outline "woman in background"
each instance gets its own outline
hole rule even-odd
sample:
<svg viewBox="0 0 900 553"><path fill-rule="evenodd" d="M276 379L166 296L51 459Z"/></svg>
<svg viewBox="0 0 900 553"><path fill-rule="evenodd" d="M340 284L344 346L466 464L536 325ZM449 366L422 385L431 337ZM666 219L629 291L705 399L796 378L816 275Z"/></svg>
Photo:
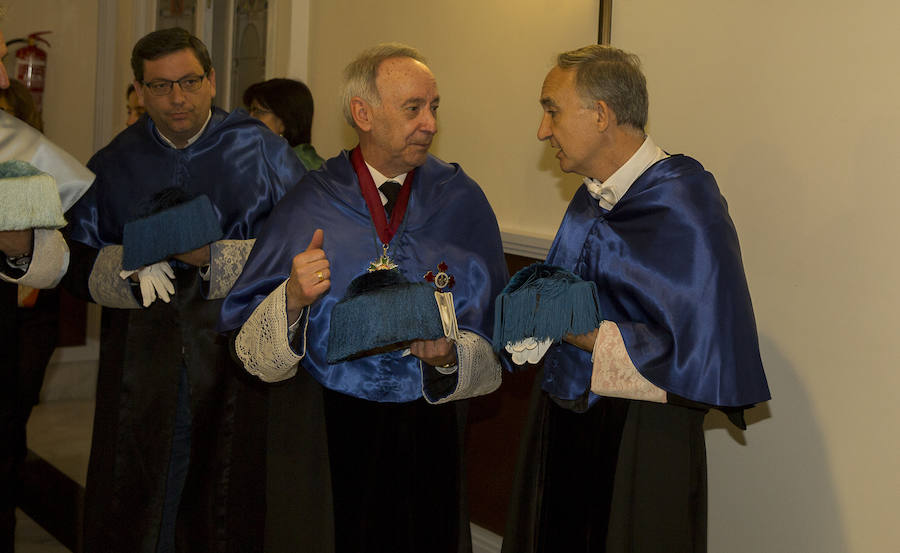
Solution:
<svg viewBox="0 0 900 553"><path fill-rule="evenodd" d="M312 95L308 87L302 82L290 79L278 78L252 84L243 94L243 102L251 116L260 120L270 129L287 140L307 170L319 169L323 161L311 144L311 130L314 107Z"/></svg>
<svg viewBox="0 0 900 553"><path fill-rule="evenodd" d="M127 117L126 126L129 126L137 122L140 117L144 114L146 110L138 97L133 83L128 85L126 92L126 107Z"/></svg>

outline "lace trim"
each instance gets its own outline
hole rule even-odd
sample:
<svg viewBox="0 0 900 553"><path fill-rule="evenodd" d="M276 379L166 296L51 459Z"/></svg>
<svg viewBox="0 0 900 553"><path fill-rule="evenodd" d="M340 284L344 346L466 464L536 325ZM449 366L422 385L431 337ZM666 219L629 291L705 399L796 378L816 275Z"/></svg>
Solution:
<svg viewBox="0 0 900 553"><path fill-rule="evenodd" d="M123 247L119 245L111 245L102 248L98 254L89 277L88 285L91 296L96 303L109 307L129 309L139 309L140 305L132 292L131 287L128 280L124 280L118 275L122 270Z"/></svg>
<svg viewBox="0 0 900 553"><path fill-rule="evenodd" d="M235 351L247 372L256 376L266 382L275 382L287 379L295 375L300 361L305 353L305 326L304 330L304 352L299 355L294 352L289 344L286 308L286 280L262 301L244 324L237 335L234 343Z"/></svg>
<svg viewBox="0 0 900 553"><path fill-rule="evenodd" d="M458 369L455 374L456 382L455 388L447 395L440 397L426 386L423 378L423 395L430 404L438 404L461 399L475 397L493 392L500 386L502 380L500 363L490 344L479 335L469 331L460 331L457 346Z"/></svg>
<svg viewBox="0 0 900 553"><path fill-rule="evenodd" d="M41 289L51 288L57 285L67 270L69 261L69 250L64 239L58 230L44 228L35 228L34 231L32 259L25 274L16 279L0 273L0 278L5 281L15 283L32 288Z"/></svg>
<svg viewBox="0 0 900 553"><path fill-rule="evenodd" d="M211 257L209 275L209 288L208 299L220 299L226 296L241 273L247 258L255 242L255 238L246 240L220 240L210 244L210 253Z"/></svg>
<svg viewBox="0 0 900 553"><path fill-rule="evenodd" d="M617 325L609 321L604 321L598 329L592 356L593 368L591 383L591 391L597 395L663 403L667 402L666 393L641 375L629 357L622 337Z"/></svg>

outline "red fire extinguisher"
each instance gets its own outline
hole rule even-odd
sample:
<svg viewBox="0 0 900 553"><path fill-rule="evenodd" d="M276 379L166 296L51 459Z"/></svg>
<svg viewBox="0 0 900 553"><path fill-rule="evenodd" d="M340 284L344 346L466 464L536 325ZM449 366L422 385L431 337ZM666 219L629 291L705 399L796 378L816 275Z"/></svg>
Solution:
<svg viewBox="0 0 900 553"><path fill-rule="evenodd" d="M23 82L32 94L37 110L42 112L42 95L44 90L47 61L47 53L38 46L36 42L42 42L49 47L49 42L40 36L52 31L43 31L30 34L26 39L15 39L8 41L7 45L19 42L27 42L27 46L21 48L16 51L16 65L14 71L15 78Z"/></svg>

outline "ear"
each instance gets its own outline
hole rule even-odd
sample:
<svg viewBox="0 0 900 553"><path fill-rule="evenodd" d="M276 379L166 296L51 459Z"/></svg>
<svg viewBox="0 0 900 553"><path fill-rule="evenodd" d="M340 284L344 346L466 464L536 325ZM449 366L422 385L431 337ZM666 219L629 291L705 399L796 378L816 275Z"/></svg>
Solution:
<svg viewBox="0 0 900 553"><path fill-rule="evenodd" d="M211 87L211 98L215 98L216 93L216 89L215 70L211 67L210 70L208 77L207 77L210 83Z"/></svg>
<svg viewBox="0 0 900 553"><path fill-rule="evenodd" d="M597 100L595 103L595 107L597 126L600 133L604 132L614 124L616 120L614 113L605 101L601 100Z"/></svg>
<svg viewBox="0 0 900 553"><path fill-rule="evenodd" d="M372 127L372 112L370 104L363 99L357 96L353 96L350 101L350 112L357 127L364 132L370 131Z"/></svg>

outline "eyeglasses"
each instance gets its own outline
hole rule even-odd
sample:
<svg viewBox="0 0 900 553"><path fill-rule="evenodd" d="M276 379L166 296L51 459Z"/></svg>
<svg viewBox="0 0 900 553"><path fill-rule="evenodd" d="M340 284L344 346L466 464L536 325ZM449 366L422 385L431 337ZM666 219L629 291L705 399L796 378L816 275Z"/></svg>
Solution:
<svg viewBox="0 0 900 553"><path fill-rule="evenodd" d="M170 94L176 82L183 92L194 92L199 90L206 75L196 76L188 76L177 80L157 79L150 82L141 82L154 96L164 96Z"/></svg>

